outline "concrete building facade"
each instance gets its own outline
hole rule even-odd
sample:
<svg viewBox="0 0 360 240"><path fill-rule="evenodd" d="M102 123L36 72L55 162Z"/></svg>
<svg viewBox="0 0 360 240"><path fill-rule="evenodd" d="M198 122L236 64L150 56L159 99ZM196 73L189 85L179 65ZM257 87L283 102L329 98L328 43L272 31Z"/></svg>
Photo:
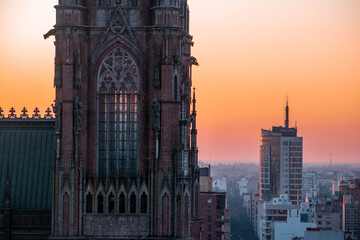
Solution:
<svg viewBox="0 0 360 240"><path fill-rule="evenodd" d="M288 199L288 196L285 194L281 194L279 198L273 198L273 200L269 202L265 202L262 204L263 210L263 216L261 216L259 220L260 229L259 240L287 240L292 238L290 237L304 237L304 233L308 227L316 227L315 223L309 222L301 222L301 215L300 206L292 204Z"/></svg>
<svg viewBox="0 0 360 240"><path fill-rule="evenodd" d="M289 197L289 201L295 204L300 203L303 199L302 189L303 149L303 138L297 136L297 128L289 128L289 117L288 119L289 109L287 104L286 109L286 118L284 127L273 127L272 130L266 130L262 129L261 135L260 158L260 175L259 179L260 183L260 198L269 201L273 197L277 197L281 194L287 194Z"/></svg>

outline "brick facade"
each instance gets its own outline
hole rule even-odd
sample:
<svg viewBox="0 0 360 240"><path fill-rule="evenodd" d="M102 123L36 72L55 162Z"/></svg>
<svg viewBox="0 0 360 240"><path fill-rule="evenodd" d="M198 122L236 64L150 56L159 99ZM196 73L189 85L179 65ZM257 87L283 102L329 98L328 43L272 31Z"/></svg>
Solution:
<svg viewBox="0 0 360 240"><path fill-rule="evenodd" d="M195 99L191 97L191 66L197 62L191 55L192 38L189 34L189 12L186 0L121 0L60 0L56 8L57 15L55 28L48 34L54 34L56 39L55 76L56 98L55 102L56 122L56 153L53 189L53 214L52 237L58 239L73 239L85 236L90 239L96 237L103 239L120 237L125 238L141 237L145 238L172 237L189 238L199 236L198 209L198 168L197 163ZM191 99L194 103L191 114Z"/></svg>

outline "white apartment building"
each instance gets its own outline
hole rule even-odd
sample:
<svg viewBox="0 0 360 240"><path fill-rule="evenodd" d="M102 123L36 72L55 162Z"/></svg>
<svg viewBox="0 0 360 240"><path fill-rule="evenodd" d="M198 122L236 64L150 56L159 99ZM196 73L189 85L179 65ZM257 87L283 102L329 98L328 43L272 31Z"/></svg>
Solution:
<svg viewBox="0 0 360 240"><path fill-rule="evenodd" d="M299 205L295 205L290 202L286 194L281 194L279 198L275 198L270 202L264 202L262 205L262 214L259 218L259 240L288 240L293 238L291 237L304 237L304 233L306 230L306 228L315 228L317 224L310 222L301 222L301 210Z"/></svg>

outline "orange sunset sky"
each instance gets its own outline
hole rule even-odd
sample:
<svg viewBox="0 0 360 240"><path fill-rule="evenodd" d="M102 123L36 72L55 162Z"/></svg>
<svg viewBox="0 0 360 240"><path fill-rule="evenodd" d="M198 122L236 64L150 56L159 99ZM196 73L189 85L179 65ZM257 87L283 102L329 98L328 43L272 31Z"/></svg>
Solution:
<svg viewBox="0 0 360 240"><path fill-rule="evenodd" d="M298 132L304 139L304 162L328 162L332 152L333 162L360 162L360 0L188 0L191 12L191 33L194 37L193 54L201 65L193 70L193 83L197 89L198 130L199 156L201 161L214 162L258 162L261 128L269 129L274 125L283 125L286 96L289 96L291 127L297 122ZM43 112L54 100L53 76L54 72L54 37L44 40L42 35L55 25L55 0L0 0L0 105L7 115L10 107L14 106L18 114L24 105L31 111L37 106Z"/></svg>

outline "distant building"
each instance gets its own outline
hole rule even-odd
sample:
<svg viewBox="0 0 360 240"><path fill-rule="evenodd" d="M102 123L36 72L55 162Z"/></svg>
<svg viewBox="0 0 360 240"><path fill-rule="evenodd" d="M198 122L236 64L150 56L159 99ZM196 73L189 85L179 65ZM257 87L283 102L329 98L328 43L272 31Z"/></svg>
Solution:
<svg viewBox="0 0 360 240"><path fill-rule="evenodd" d="M248 179L244 178L240 178L242 179L236 183L238 184L236 184L238 189L239 189L239 192L240 196L241 196L246 193L248 193Z"/></svg>
<svg viewBox="0 0 360 240"><path fill-rule="evenodd" d="M201 167L199 171L200 173L200 191L203 192L211 192L212 190L212 182L211 171L211 167L210 165L207 167Z"/></svg>
<svg viewBox="0 0 360 240"><path fill-rule="evenodd" d="M309 228L305 231L303 240L344 240L344 231L340 230L327 230L319 228Z"/></svg>
<svg viewBox="0 0 360 240"><path fill-rule="evenodd" d="M259 199L259 194L253 194L250 203L250 205L248 205L248 213L250 220L251 224L253 227L254 232L258 237L259 235L259 226L258 222L259 216L263 215L261 214L263 213L259 213L259 209L261 212L262 208L259 208L263 201Z"/></svg>
<svg viewBox="0 0 360 240"><path fill-rule="evenodd" d="M315 222L318 228L328 229L337 230L342 230L341 226L342 222L341 213L335 212L333 212L332 201L328 202L330 203L320 204L315 206L314 222Z"/></svg>
<svg viewBox="0 0 360 240"><path fill-rule="evenodd" d="M354 200L351 195L344 195L343 198L343 210L342 214L343 220L342 218L343 226L343 231L350 232L352 233L352 236L357 237L359 236L359 202Z"/></svg>
<svg viewBox="0 0 360 240"><path fill-rule="evenodd" d="M230 240L230 211L227 207L226 192L224 191L213 191L212 186L209 182L211 181L211 177L210 166L207 168L200 168L200 215L203 219L202 228L203 240Z"/></svg>
<svg viewBox="0 0 360 240"><path fill-rule="evenodd" d="M342 211L343 221L343 227L344 231L351 231L356 238L360 239L360 223L359 219L360 209L360 179L351 179L346 181L343 177L339 184L339 193L344 194L343 199Z"/></svg>
<svg viewBox="0 0 360 240"><path fill-rule="evenodd" d="M213 181L212 185L214 190L217 191L222 191L226 192L227 188L226 178L225 177L221 177L223 178L213 180Z"/></svg>
<svg viewBox="0 0 360 240"><path fill-rule="evenodd" d="M303 199L302 189L303 149L303 138L297 136L297 128L289 128L289 108L287 103L286 108L286 115L285 126L272 127L272 131L262 129L261 137L260 156L260 198L266 201L270 200L273 197L277 197L281 194L287 194L289 197L289 201L295 204L300 203Z"/></svg>
<svg viewBox="0 0 360 240"><path fill-rule="evenodd" d="M248 193L245 193L242 195L243 205L246 209L248 205L248 204L252 204L249 202L251 202L252 194Z"/></svg>
<svg viewBox="0 0 360 240"><path fill-rule="evenodd" d="M316 197L317 193L316 189L318 188L318 182L317 173L315 172L305 172L307 173L303 173L302 184L302 200L304 201L307 195L310 196Z"/></svg>
<svg viewBox="0 0 360 240"><path fill-rule="evenodd" d="M300 218L301 222L313 222L314 218L315 207L310 203L308 202L302 202L301 205L301 211Z"/></svg>
<svg viewBox="0 0 360 240"><path fill-rule="evenodd" d="M285 194L281 194L279 198L275 198L270 202L263 202L263 216L259 220L260 229L259 240L288 240L292 237L304 237L304 233L308 227L316 227L315 223L305 222L301 222L301 215L300 206L292 204L288 199L288 196Z"/></svg>

